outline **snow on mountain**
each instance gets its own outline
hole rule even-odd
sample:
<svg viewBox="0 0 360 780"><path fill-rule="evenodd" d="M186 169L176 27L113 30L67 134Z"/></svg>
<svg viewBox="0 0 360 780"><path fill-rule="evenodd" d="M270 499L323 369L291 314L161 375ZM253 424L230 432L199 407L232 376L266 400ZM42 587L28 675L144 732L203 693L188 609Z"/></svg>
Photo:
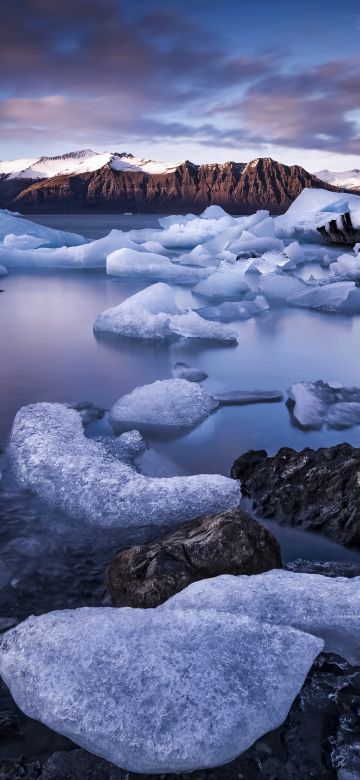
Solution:
<svg viewBox="0 0 360 780"><path fill-rule="evenodd" d="M43 179L59 175L76 174L95 171L107 164L114 170L146 172L152 174L164 173L175 169L180 163L171 163L138 158L126 153L119 154L108 151L101 153L86 149L54 157L26 158L8 161L0 161L0 177L5 177L9 179Z"/></svg>
<svg viewBox="0 0 360 780"><path fill-rule="evenodd" d="M314 174L321 180L338 187L347 189L360 188L360 169L356 169L340 172L336 172L325 169Z"/></svg>

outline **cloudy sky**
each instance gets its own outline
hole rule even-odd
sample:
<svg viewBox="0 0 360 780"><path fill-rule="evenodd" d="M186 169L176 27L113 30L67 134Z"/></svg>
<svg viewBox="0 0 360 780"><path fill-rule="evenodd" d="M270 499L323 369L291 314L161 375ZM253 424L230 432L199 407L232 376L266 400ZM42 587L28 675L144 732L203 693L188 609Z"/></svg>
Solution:
<svg viewBox="0 0 360 780"><path fill-rule="evenodd" d="M138 155L173 160L188 158L196 162L235 160L244 161L260 156L270 156L288 163L298 162L310 170L360 167L360 0L304 0L293 3L289 0L136 0L0 0L0 159L42 154L54 154L89 147L99 150L129 151Z"/></svg>

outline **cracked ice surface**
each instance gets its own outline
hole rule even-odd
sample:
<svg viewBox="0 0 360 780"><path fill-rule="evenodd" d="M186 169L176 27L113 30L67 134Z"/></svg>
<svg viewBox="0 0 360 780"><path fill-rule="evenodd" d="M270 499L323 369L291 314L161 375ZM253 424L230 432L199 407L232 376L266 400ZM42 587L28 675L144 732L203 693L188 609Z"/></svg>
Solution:
<svg viewBox="0 0 360 780"><path fill-rule="evenodd" d="M234 480L218 475L201 475L160 479L146 477L136 472L135 468L111 455L101 443L85 438L80 415L76 411L57 403L39 403L23 407L16 415L12 431L9 450L17 478L21 484L36 493L46 502L87 525L103 529L105 536L111 531L121 541L159 534L163 529L179 526L186 521L201 515L214 513L239 504L240 497L239 485Z"/></svg>
<svg viewBox="0 0 360 780"><path fill-rule="evenodd" d="M238 576L226 575L193 583L163 604L161 610L183 609L214 610L239 615L247 615L256 620L278 625L287 625L321 638L325 643L324 651L335 653L345 658L349 663L359 665L360 658L360 577L348 578L331 578L318 574L295 573L279 569L251 576L242 575Z"/></svg>
<svg viewBox="0 0 360 780"><path fill-rule="evenodd" d="M55 731L65 735L83 747L130 771L150 773L181 772L223 764L235 758L264 734L282 724L314 660L323 647L322 640L286 626L267 625L246 617L198 608L181 610L170 604L166 610L87 608L60 611L29 618L13 630L8 631L0 643L0 671L19 707L30 717L40 720Z"/></svg>
<svg viewBox="0 0 360 780"><path fill-rule="evenodd" d="M320 380L315 382L300 382L292 384L288 391L288 395L291 405L291 414L299 426L306 428L321 429L324 424L331 428L338 429L348 428L360 424L360 387L344 387L336 383L327 383Z"/></svg>

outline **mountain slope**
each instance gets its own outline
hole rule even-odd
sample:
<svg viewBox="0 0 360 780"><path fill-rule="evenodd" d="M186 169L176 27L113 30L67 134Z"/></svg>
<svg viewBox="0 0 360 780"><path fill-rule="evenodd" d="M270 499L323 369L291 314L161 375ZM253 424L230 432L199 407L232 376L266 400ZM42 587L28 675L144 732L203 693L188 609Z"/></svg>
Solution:
<svg viewBox="0 0 360 780"><path fill-rule="evenodd" d="M360 189L360 169L354 169L342 172L336 172L325 169L315 174L318 178L339 188L352 189Z"/></svg>
<svg viewBox="0 0 360 780"><path fill-rule="evenodd" d="M319 187L333 189L331 185L325 184L300 166L287 166L268 158L259 158L247 164L230 162L223 164L196 165L187 161L159 172L150 173L132 166L129 155L116 155L119 168L115 168L113 159L96 170L81 173L63 174L40 180L25 187L7 204L21 211L38 212L81 211L79 210L158 212L191 211L200 212L210 204L214 203L222 206L231 213L249 213L260 208L268 209L275 213L283 213L305 187ZM122 161L126 169L121 169Z"/></svg>

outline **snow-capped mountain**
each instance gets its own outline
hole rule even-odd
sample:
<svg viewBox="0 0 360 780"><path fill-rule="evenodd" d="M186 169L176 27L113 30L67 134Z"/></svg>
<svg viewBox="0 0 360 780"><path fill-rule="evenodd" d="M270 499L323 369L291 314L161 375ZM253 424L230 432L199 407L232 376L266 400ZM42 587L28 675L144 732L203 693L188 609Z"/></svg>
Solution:
<svg viewBox="0 0 360 780"><path fill-rule="evenodd" d="M346 189L360 189L360 169L354 169L347 171L337 172L325 169L314 174L321 180L338 187Z"/></svg>
<svg viewBox="0 0 360 780"><path fill-rule="evenodd" d="M114 170L137 171L153 174L161 174L175 169L180 163L171 163L138 158L129 153L95 152L91 148L53 157L25 158L8 161L0 161L0 176L9 179L27 179L36 180L49 178L54 176L63 175L79 174L98 170L107 164Z"/></svg>

